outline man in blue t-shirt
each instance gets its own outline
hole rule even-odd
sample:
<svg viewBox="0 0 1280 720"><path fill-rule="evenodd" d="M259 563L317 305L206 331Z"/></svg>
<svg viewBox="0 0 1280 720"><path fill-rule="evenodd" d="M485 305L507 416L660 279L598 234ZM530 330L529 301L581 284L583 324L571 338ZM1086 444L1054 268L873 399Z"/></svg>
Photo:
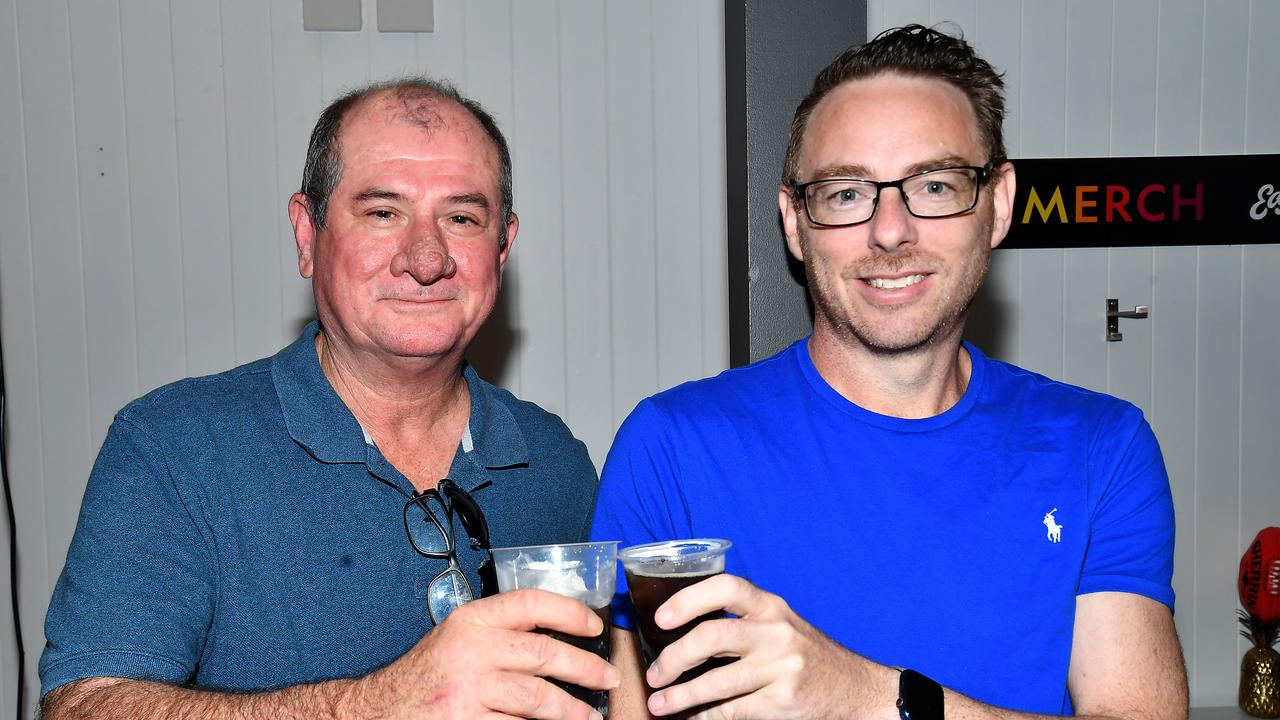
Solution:
<svg viewBox="0 0 1280 720"><path fill-rule="evenodd" d="M74 538L47 614L45 651L41 659L42 715L49 720L179 718L530 717L584 720L599 714L552 683L554 679L599 690L615 685L617 671L594 654L536 632L537 628L594 637L605 627L584 603L536 589L496 594L486 547L581 541L586 536L597 476L584 448L557 417L484 382L464 362L465 351L493 307L518 225L512 209L511 161L506 142L488 113L446 83L410 78L361 88L338 99L323 112L311 138L301 190L289 201L301 275L311 279L319 318L279 354L214 376L181 380L129 404L116 416L90 477Z"/></svg>
<svg viewBox="0 0 1280 720"><path fill-rule="evenodd" d="M612 705L616 716L674 715L696 707L696 718L1014 718L1066 714L1113 718L1174 718L1186 715L1186 680L1172 618L1173 513L1167 476L1156 440L1139 410L1120 400L1056 382L990 358L960 338L971 302L1010 223L1015 177L1002 143L1003 88L999 75L962 40L911 25L843 54L819 74L793 121L778 201L789 251L804 264L814 311L814 333L770 359L664 392L641 403L621 427L605 465L592 535L631 544L694 536L731 539L726 573L678 592L654 617L659 626L672 629L716 610L733 616L704 622L660 653L644 672L637 654L633 610L619 594L613 658L624 678ZM681 684L676 678L712 657L737 659Z"/></svg>

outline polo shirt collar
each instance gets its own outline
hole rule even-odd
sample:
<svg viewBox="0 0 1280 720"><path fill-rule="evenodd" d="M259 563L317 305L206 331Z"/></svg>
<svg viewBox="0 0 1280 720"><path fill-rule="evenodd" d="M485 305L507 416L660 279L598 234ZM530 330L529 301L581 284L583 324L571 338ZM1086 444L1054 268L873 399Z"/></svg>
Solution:
<svg viewBox="0 0 1280 720"><path fill-rule="evenodd" d="M322 463L366 463L368 456L367 435L354 416L338 396L321 370L315 347L315 338L319 331L318 322L312 321L303 330L297 340L272 358L272 376L286 425L291 437ZM471 398L471 410L461 449L454 462L467 458L488 471L527 466L529 459L528 445L521 429L508 407L498 396L501 391L482 380L468 364L463 372Z"/></svg>

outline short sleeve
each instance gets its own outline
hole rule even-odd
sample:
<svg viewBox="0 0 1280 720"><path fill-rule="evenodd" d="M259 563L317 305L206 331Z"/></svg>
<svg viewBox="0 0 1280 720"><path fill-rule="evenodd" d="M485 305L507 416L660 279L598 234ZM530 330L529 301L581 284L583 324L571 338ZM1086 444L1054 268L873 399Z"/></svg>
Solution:
<svg viewBox="0 0 1280 720"><path fill-rule="evenodd" d="M1149 597L1173 608L1174 594L1171 586L1175 532L1174 511L1167 472L1158 443L1149 425L1136 408L1131 407L1126 422L1108 432L1116 441L1114 445L1102 444L1105 450L1094 461L1093 476L1104 479L1097 487L1098 495L1091 520L1091 532L1078 594L1106 591L1129 592Z"/></svg>
<svg viewBox="0 0 1280 720"><path fill-rule="evenodd" d="M119 415L109 430L90 477L65 566L57 582L46 618L46 645L39 664L43 695L67 682L90 677L124 677L176 683L188 682L194 674L214 610L213 557L201 528L201 515L192 512L193 498L184 496L170 473L161 446L140 427Z"/></svg>

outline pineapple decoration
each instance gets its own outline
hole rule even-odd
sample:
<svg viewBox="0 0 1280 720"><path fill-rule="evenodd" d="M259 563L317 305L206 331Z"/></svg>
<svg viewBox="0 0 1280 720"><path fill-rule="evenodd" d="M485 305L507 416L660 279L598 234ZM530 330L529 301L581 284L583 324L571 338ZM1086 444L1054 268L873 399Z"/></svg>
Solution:
<svg viewBox="0 0 1280 720"><path fill-rule="evenodd" d="M1241 602L1245 609L1238 612L1242 627L1241 634L1253 642L1254 647L1247 651L1242 662L1238 701L1241 709L1251 716L1262 718L1280 718L1280 653L1273 649L1280 631L1280 527L1268 527L1259 532L1241 559L1238 581L1238 589Z"/></svg>

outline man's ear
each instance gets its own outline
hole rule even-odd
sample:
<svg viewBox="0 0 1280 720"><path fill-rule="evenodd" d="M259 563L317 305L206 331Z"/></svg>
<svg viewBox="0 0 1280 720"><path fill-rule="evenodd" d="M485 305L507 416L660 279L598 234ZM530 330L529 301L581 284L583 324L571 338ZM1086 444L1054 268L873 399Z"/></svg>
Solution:
<svg viewBox="0 0 1280 720"><path fill-rule="evenodd" d="M1012 162L1005 161L998 167L993 169L991 187L993 195L994 215L990 245L994 249L1002 242L1011 226L1016 186L1016 175Z"/></svg>
<svg viewBox="0 0 1280 720"><path fill-rule="evenodd" d="M288 214L293 227L298 259L298 268L300 275L304 278L311 278L314 270L314 244L317 231L312 220L308 199L305 195L299 192L292 195L288 204Z"/></svg>
<svg viewBox="0 0 1280 720"><path fill-rule="evenodd" d="M784 232L789 252L799 262L804 263L804 253L798 230L799 218L791 189L784 184L779 186L778 197L779 210L782 218Z"/></svg>
<svg viewBox="0 0 1280 720"><path fill-rule="evenodd" d="M516 238L519 226L518 214L512 212L506 227L505 243L501 246L498 258L500 273L504 269L510 254Z"/></svg>

